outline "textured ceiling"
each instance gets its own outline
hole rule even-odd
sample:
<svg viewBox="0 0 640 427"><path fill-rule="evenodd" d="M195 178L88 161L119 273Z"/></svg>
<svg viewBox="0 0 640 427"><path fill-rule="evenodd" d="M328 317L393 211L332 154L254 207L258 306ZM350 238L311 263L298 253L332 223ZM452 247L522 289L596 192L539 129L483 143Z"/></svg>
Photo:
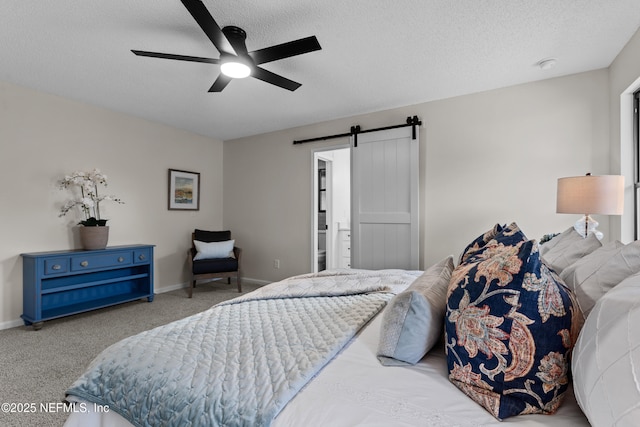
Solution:
<svg viewBox="0 0 640 427"><path fill-rule="evenodd" d="M236 25L247 31L247 46L250 51L313 35L317 36L323 50L263 65L267 69L303 84L296 92L290 92L252 78L232 81L222 93L207 93L220 70L216 65L138 57L129 52L134 49L219 58L218 52L179 0L4 0L0 1L0 79L225 140L334 119L607 67L640 26L639 0L350 0L203 0L219 26ZM540 59L557 57L557 66L544 72L535 65Z"/></svg>

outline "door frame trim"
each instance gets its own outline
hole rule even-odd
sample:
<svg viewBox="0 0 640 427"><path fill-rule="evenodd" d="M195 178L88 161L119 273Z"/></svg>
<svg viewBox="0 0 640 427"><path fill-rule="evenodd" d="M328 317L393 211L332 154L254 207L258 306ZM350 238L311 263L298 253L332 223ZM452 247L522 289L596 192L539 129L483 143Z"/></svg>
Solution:
<svg viewBox="0 0 640 427"><path fill-rule="evenodd" d="M311 272L317 272L318 240L318 219L317 215L318 209L318 178L317 169L318 171L317 159L321 156L323 152L333 151L350 148L350 143L318 148L311 150L311 201L310 205L311 225L311 251L310 258ZM327 250L327 261L330 255L328 248ZM329 221L329 214L326 220L330 228Z"/></svg>

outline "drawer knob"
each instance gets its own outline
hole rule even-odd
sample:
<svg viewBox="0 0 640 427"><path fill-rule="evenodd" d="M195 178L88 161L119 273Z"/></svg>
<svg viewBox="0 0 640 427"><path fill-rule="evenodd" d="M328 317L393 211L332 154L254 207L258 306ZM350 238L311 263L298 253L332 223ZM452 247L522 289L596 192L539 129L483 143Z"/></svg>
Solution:
<svg viewBox="0 0 640 427"><path fill-rule="evenodd" d="M141 261L146 259L146 256L144 254L140 254L138 258L140 259L138 260L142 260Z"/></svg>
<svg viewBox="0 0 640 427"><path fill-rule="evenodd" d="M55 270L59 270L61 269L61 265L57 264L56 264L52 266L52 269Z"/></svg>
<svg viewBox="0 0 640 427"><path fill-rule="evenodd" d="M87 267L89 264L89 262L85 260L86 261L83 261L79 264L83 267Z"/></svg>
<svg viewBox="0 0 640 427"><path fill-rule="evenodd" d="M122 256L118 258L118 262L123 262L124 260L124 256L123 258Z"/></svg>

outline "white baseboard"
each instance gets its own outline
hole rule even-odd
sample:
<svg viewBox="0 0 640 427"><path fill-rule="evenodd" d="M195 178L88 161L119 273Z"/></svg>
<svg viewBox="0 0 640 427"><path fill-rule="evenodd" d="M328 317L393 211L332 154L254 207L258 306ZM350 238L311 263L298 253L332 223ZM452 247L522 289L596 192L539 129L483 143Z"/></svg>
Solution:
<svg viewBox="0 0 640 427"><path fill-rule="evenodd" d="M24 323L22 319L15 319L17 320L8 321L0 323L0 330L8 329L24 325Z"/></svg>
<svg viewBox="0 0 640 427"><path fill-rule="evenodd" d="M187 283L181 283L179 284L172 285L160 287L154 287L154 294L159 294L169 292L176 290L183 289L189 286L188 285Z"/></svg>
<svg viewBox="0 0 640 427"><path fill-rule="evenodd" d="M159 294L187 288L189 286L187 282L161 287L154 287L154 294ZM264 286L269 284L273 282L258 279L248 278L242 277L242 283L247 283ZM222 280L221 278L216 280Z"/></svg>
<svg viewBox="0 0 640 427"><path fill-rule="evenodd" d="M258 279L248 278L242 278L243 283L248 283L255 284L260 286L264 286L269 284L273 282L271 281L267 281Z"/></svg>

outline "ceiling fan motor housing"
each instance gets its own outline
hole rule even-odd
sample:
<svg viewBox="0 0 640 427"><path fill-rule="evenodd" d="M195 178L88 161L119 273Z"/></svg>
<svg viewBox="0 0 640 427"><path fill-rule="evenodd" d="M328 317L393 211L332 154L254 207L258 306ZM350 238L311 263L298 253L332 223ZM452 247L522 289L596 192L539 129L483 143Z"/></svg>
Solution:
<svg viewBox="0 0 640 427"><path fill-rule="evenodd" d="M246 32L242 29L240 27L234 26L225 26L222 30L222 31L228 39L232 38L237 39L246 40Z"/></svg>

